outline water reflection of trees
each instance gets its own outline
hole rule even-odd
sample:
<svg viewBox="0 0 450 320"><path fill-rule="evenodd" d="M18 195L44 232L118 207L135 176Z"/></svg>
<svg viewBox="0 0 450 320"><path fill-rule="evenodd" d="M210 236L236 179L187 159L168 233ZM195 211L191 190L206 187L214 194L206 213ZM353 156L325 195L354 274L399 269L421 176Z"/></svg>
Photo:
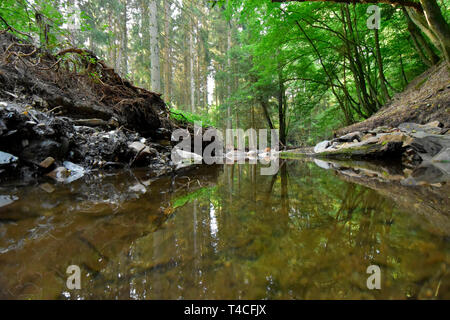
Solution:
<svg viewBox="0 0 450 320"><path fill-rule="evenodd" d="M253 165L226 165L217 185L201 197L180 208L164 228L136 242L132 261L152 263L149 269L143 268L130 278L143 298L257 298L391 298L424 297L432 290L434 295L438 284L448 287L448 281L441 269L448 261L448 246L413 226L407 213L400 210L387 198L365 187L344 182L308 164L283 162L276 176L260 176L258 167ZM382 290L376 292L366 289L366 268L372 264L378 265L383 269ZM449 291L437 291L438 296L445 297Z"/></svg>
<svg viewBox="0 0 450 320"><path fill-rule="evenodd" d="M19 270L16 274L45 292L27 289L40 297L49 297L64 290L65 268L69 263L80 264L85 275L82 288L76 297L89 298L180 298L191 299L214 298L241 299L314 298L365 298L448 297L448 241L421 228L410 213L400 208L386 196L360 185L346 182L309 163L295 162L281 162L278 174L271 176L261 176L257 165L225 165L220 176L202 174L203 179L199 185L194 178L177 177L176 183L167 178L149 186L149 193L114 205L114 213L107 207L93 215L83 207L83 215L73 214L78 202L69 202L63 207L57 207L58 216L52 218L52 226L59 232L43 236L23 248L2 257L3 266L26 262L28 258L38 261L32 270ZM378 264L383 270L382 290L377 293L366 289L366 267L372 264ZM42 222L43 215L37 211L37 217L18 223L14 232L19 235ZM130 182L119 179L100 185L123 189L121 197L125 196ZM91 199L95 190L80 191L87 187L81 184L79 189L64 192ZM14 269L3 268L3 275ZM33 278L37 272L42 275L38 280ZM13 286L7 280L4 288Z"/></svg>

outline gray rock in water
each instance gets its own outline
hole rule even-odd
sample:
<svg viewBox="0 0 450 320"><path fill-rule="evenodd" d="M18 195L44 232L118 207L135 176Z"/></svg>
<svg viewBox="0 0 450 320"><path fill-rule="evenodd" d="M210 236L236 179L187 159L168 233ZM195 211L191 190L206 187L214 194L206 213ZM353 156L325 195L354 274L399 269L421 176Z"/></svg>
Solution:
<svg viewBox="0 0 450 320"><path fill-rule="evenodd" d="M326 151L326 150L331 144L331 142L327 140L326 140L317 144L314 148L314 152L316 153L320 153Z"/></svg>
<svg viewBox="0 0 450 320"><path fill-rule="evenodd" d="M11 154L4 152L0 151L0 165L5 165L14 163L18 161L18 158Z"/></svg>
<svg viewBox="0 0 450 320"><path fill-rule="evenodd" d="M434 157L433 157L432 161L435 162L441 162L450 163L450 148L447 148L443 150Z"/></svg>
<svg viewBox="0 0 450 320"><path fill-rule="evenodd" d="M354 140L357 140L359 143L362 139L362 135L361 132L357 131L356 132L352 132L338 138L331 140L334 142L354 142Z"/></svg>

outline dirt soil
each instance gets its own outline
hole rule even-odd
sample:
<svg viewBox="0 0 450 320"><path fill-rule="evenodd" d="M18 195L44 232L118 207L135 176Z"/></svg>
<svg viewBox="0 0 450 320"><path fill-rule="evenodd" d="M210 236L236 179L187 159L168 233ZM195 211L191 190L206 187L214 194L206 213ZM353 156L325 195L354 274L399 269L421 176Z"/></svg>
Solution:
<svg viewBox="0 0 450 320"><path fill-rule="evenodd" d="M146 137L161 135L170 139L170 132L172 128L173 122L169 120L169 113L164 102L158 94L135 86L130 82L122 78L118 74L90 51L77 48L68 48L55 54L51 54L25 41L18 39L8 32L0 31L0 99L28 103L33 107L52 112L59 116L67 116L73 119L96 119L98 123L122 126L137 132Z"/></svg>
<svg viewBox="0 0 450 320"><path fill-rule="evenodd" d="M411 122L421 124L425 124L437 120L446 128L450 128L450 68L443 62L426 71L411 82L404 91L395 95L389 103L388 103L374 115L366 120L341 129L336 132L337 136L343 135L355 131L368 131L380 126L395 127L405 122Z"/></svg>

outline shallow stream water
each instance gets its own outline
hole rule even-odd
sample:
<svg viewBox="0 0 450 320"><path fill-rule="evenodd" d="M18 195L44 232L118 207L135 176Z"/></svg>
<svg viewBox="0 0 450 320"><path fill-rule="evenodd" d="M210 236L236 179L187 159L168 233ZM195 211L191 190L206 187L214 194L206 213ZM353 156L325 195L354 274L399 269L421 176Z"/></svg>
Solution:
<svg viewBox="0 0 450 320"><path fill-rule="evenodd" d="M318 167L313 161L289 160L282 163L279 172L273 176L260 176L260 166L251 164L198 167L192 171L154 180L145 170L90 174L70 184L56 184L47 180L36 184L0 183L0 298L13 299L339 299L450 299L450 220L448 187L405 187L396 182L361 179ZM75 264L81 269L81 290L68 290L66 268ZM369 265L378 265L381 271L381 290L368 290L367 283Z"/></svg>

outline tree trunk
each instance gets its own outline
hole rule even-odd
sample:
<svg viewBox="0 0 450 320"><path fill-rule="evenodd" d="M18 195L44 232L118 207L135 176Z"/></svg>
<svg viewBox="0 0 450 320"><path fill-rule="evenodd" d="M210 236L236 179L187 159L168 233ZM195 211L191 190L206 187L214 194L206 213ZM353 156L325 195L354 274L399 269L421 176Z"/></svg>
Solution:
<svg viewBox="0 0 450 320"><path fill-rule="evenodd" d="M128 71L128 38L127 31L128 33L127 26L127 1L129 0L123 0L123 9L121 23L121 52L120 56L121 58L120 62L121 68L120 67L121 73L121 74L124 78L127 75Z"/></svg>
<svg viewBox="0 0 450 320"><path fill-rule="evenodd" d="M356 40L353 33L352 22L348 5L342 5L341 10L343 22L343 28L345 36L344 42L347 53L349 63L349 67L352 75L354 79L356 93L359 104L357 108L359 114L366 118L375 112L371 107L368 99L367 88L365 82L364 74L362 68L359 56L359 52L355 42ZM363 109L365 113L362 112Z"/></svg>
<svg viewBox="0 0 450 320"><path fill-rule="evenodd" d="M279 127L279 136L281 144L284 146L286 145L286 129L285 108L285 89L282 74L281 66L279 64L278 69L279 67L278 74L279 89L278 96L278 105Z"/></svg>
<svg viewBox="0 0 450 320"><path fill-rule="evenodd" d="M375 38L375 44L376 56L377 60L379 77L381 89L384 101L385 102L387 102L390 98L387 88L386 83L387 82L385 77L384 74L382 58L380 49L379 38L379 33L378 29L374 28Z"/></svg>
<svg viewBox="0 0 450 320"><path fill-rule="evenodd" d="M425 39L421 33L420 29L418 27L413 21L405 8L401 8L403 9L403 13L407 21L408 25L408 31L409 31L414 44L419 55L422 60L426 65L430 66L436 64L439 60L439 58Z"/></svg>
<svg viewBox="0 0 450 320"><path fill-rule="evenodd" d="M413 22L427 37L438 51L442 52L442 50L440 42L438 38L434 32L429 26L427 21L424 15L410 8L406 8L406 11Z"/></svg>
<svg viewBox="0 0 450 320"><path fill-rule="evenodd" d="M227 84L227 95L228 93L227 99L228 103L227 104L227 118L228 116L227 123L227 128L230 129L232 128L232 116L230 100L231 92L231 83L230 79L228 79ZM231 60L230 56L231 44L231 22L230 22L226 25L228 25L227 34L227 61L228 69L230 72L231 68Z"/></svg>
<svg viewBox="0 0 450 320"><path fill-rule="evenodd" d="M403 62L402 54L400 53L399 57L401 70L402 76L404 83L405 88L408 83L408 80L405 73Z"/></svg>
<svg viewBox="0 0 450 320"><path fill-rule="evenodd" d="M170 35L169 27L170 27L169 23L170 17L171 19L170 5L168 1L164 1L164 19L165 17L164 26L164 31L165 37L164 41L165 45L164 55L165 59L164 68L164 98L166 102L170 102L171 80L171 76L170 72L171 68L170 45L169 43Z"/></svg>
<svg viewBox="0 0 450 320"><path fill-rule="evenodd" d="M428 24L433 31L437 37L441 46L442 52L448 64L450 65L450 27L446 21L442 14L439 6L435 0L419 0L422 5L425 15Z"/></svg>
<svg viewBox="0 0 450 320"><path fill-rule="evenodd" d="M158 32L157 17L157 9L156 0L151 0L149 5L150 15L150 45L151 67L151 86L152 91L159 93L161 92L160 65L159 54Z"/></svg>
<svg viewBox="0 0 450 320"><path fill-rule="evenodd" d="M427 57L424 53L420 44L419 43L417 34L413 32L410 29L410 35L415 47L417 52L423 63L429 67L431 67L433 64Z"/></svg>
<svg viewBox="0 0 450 320"><path fill-rule="evenodd" d="M428 44L426 40L420 32L420 31L416 26L415 28L417 32L416 37L417 35L417 40L422 48L424 49L432 64L434 65L438 63L440 59L438 55L433 51L432 47Z"/></svg>
<svg viewBox="0 0 450 320"><path fill-rule="evenodd" d="M259 97L259 102L263 110L264 115L270 129L273 130L274 128L273 122L272 121L270 117L268 105L268 100L261 97L260 99Z"/></svg>
<svg viewBox="0 0 450 320"><path fill-rule="evenodd" d="M195 61L194 52L194 39L193 35L194 31L193 25L192 18L191 19L189 31L189 46L190 68L190 93L191 111L195 113L195 84L194 65Z"/></svg>

